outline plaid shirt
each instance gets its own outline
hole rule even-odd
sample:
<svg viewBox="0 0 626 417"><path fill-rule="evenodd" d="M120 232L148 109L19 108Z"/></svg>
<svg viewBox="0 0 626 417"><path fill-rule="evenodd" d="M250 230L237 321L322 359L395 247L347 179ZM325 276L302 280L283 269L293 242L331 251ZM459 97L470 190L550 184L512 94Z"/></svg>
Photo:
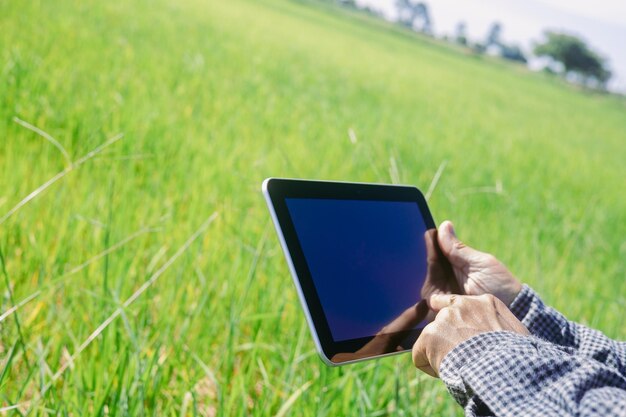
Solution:
<svg viewBox="0 0 626 417"><path fill-rule="evenodd" d="M500 331L480 334L458 345L443 360L440 367L440 377L458 403L464 407L466 416L626 416L626 342L617 342L608 338L600 332L570 321L557 311L545 305L534 291L525 285L509 308L530 331L533 336L524 336L510 332Z"/></svg>

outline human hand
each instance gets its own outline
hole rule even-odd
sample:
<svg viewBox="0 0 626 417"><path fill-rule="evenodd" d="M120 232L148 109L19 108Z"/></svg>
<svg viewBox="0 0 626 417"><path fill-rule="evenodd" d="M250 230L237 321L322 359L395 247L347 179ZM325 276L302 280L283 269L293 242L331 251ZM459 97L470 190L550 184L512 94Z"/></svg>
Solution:
<svg viewBox="0 0 626 417"><path fill-rule="evenodd" d="M463 294L472 295L492 294L501 300L508 307L522 289L522 285L501 262L496 259L493 255L479 251L467 246L456 237L453 225L450 221L444 221L440 226L438 232L439 245L442 251L452 266L455 276Z"/></svg>
<svg viewBox="0 0 626 417"><path fill-rule="evenodd" d="M508 331L524 335L530 334L526 328L504 304L501 300L490 294L486 294L479 296L465 296L449 294L435 294L430 299L430 306L437 314L434 321L429 324L424 328L412 349L413 361L417 368L434 377L438 376L440 363L443 359L454 347L478 334L494 331Z"/></svg>

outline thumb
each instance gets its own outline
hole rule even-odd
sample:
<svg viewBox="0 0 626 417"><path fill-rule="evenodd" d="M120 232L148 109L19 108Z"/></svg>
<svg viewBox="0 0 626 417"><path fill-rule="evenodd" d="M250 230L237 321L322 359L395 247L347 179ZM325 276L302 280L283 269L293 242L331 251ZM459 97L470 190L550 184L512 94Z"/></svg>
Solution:
<svg viewBox="0 0 626 417"><path fill-rule="evenodd" d="M438 376L432 367L429 361L426 348L427 343L421 334L413 346L412 351L412 356L413 362L416 368L434 377ZM422 332L423 335L423 329Z"/></svg>
<svg viewBox="0 0 626 417"><path fill-rule="evenodd" d="M463 267L471 264L475 260L480 257L483 253L468 246L467 246L457 238L452 222L445 220L440 226L437 233L440 248L446 257L454 267Z"/></svg>
<svg viewBox="0 0 626 417"><path fill-rule="evenodd" d="M459 296L455 294L432 294L429 300L429 305L432 310L439 313L440 310L453 304L455 300Z"/></svg>

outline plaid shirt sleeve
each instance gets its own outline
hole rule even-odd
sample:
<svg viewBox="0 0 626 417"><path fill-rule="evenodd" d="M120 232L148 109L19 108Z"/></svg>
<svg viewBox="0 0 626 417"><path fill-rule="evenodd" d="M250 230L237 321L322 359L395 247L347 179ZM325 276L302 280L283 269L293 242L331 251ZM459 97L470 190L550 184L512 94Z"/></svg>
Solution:
<svg viewBox="0 0 626 417"><path fill-rule="evenodd" d="M568 320L560 313L554 309L546 306L535 292L529 286L524 285L522 290L511 304L510 309L515 315L528 329L534 336L555 344L561 346L573 348L578 356L593 359L617 370L622 376L626 376L626 342L618 342L610 339L598 331Z"/></svg>
<svg viewBox="0 0 626 417"><path fill-rule="evenodd" d="M533 336L523 336L515 333L498 331L480 334L458 345L443 360L440 367L440 377L456 400L464 407L466 416L624 416L626 412L626 378L615 369L588 357L578 356L573 348L559 346Z"/></svg>
<svg viewBox="0 0 626 417"><path fill-rule="evenodd" d="M447 354L440 366L440 376L451 394L465 409L466 416L610 416L617 415L626 416L626 377L624 370L626 344L609 339L601 333L567 320L555 310L545 306L536 294L526 285L510 307L516 315L531 331L532 336L524 336L509 332L491 332L478 335L460 344Z"/></svg>

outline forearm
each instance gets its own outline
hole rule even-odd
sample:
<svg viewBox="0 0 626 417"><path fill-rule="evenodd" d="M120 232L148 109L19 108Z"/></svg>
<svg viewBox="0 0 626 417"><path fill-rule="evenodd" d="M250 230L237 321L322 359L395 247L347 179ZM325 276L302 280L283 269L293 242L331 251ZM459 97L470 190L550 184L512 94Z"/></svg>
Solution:
<svg viewBox="0 0 626 417"><path fill-rule="evenodd" d="M505 332L492 332L478 335L460 344L445 357L440 368L440 376L456 400L465 407L468 415L483 415L492 413L497 416L530 415L596 415L598 406L621 411L626 407L626 379L614 369L592 359L577 356L572 348L560 347L534 337ZM601 404L596 403L598 399L604 399Z"/></svg>
<svg viewBox="0 0 626 417"><path fill-rule="evenodd" d="M598 331L568 320L556 310L545 305L536 293L529 286L524 285L522 290L511 304L510 309L515 315L527 328L535 336L560 346L573 348L579 356L596 360L617 370L622 376L626 376L626 343L614 341Z"/></svg>

